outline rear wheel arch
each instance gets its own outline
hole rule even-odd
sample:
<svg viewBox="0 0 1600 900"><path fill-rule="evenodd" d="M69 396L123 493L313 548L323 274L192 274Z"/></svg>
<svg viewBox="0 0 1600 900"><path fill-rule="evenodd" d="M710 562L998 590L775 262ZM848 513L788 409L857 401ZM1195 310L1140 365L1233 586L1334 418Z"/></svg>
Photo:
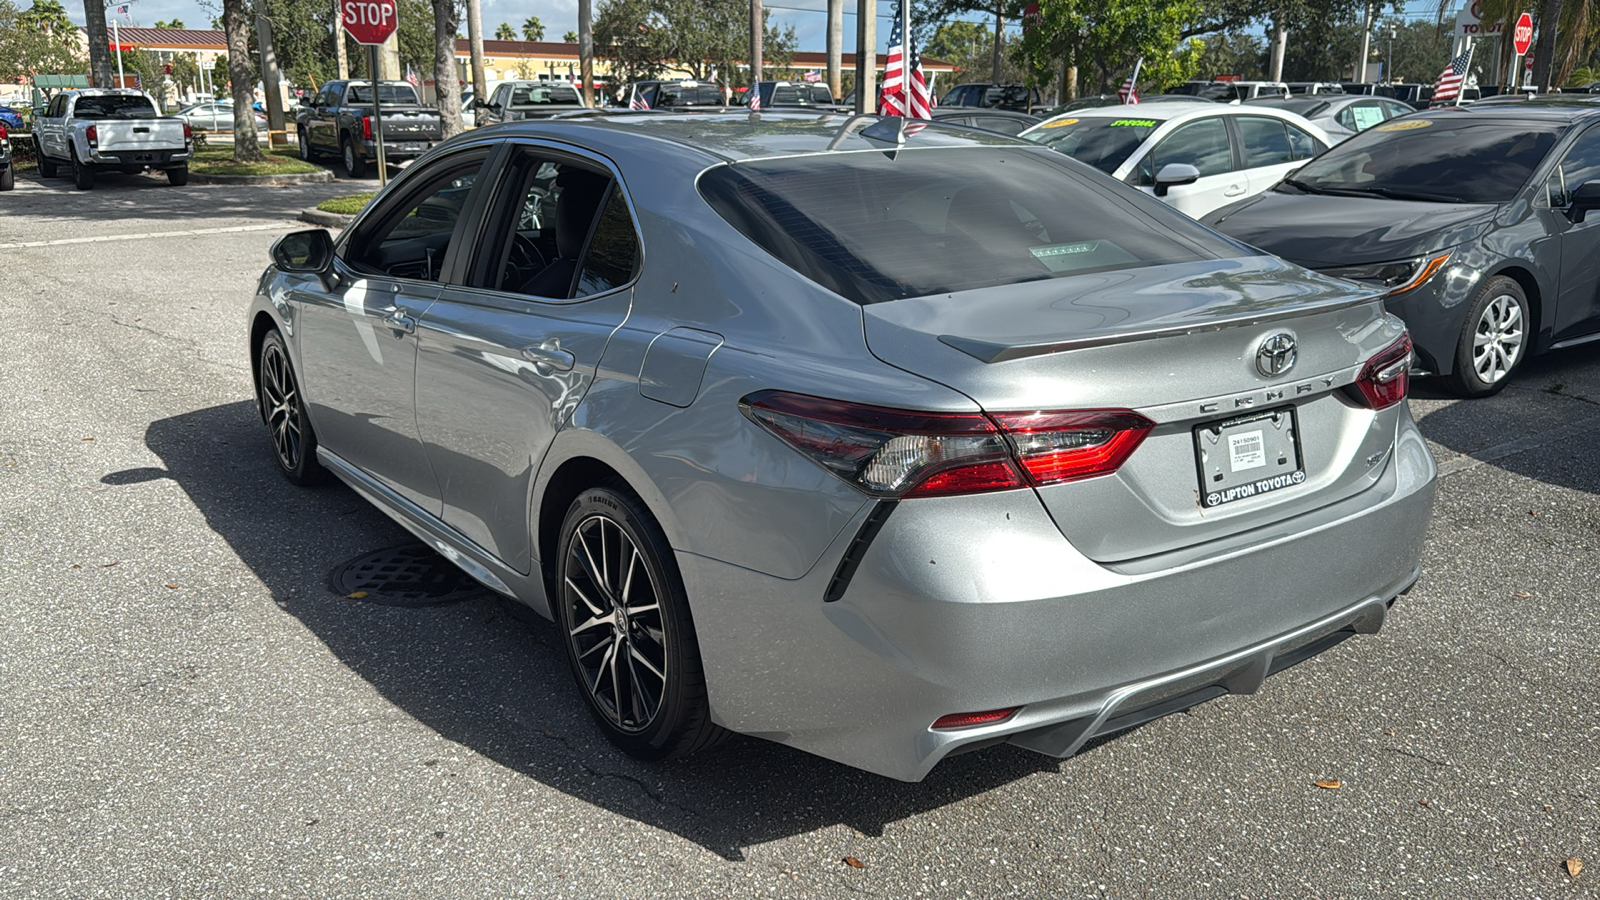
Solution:
<svg viewBox="0 0 1600 900"><path fill-rule="evenodd" d="M533 548L549 597L554 597L554 565L564 518L575 499L587 489L604 486L631 495L652 517L673 549L681 547L678 525L664 497L649 477L618 447L593 432L572 433L562 433L544 465L551 474L537 485L537 503L532 512ZM576 444L562 448L563 438L576 439ZM565 459L556 455L562 449Z"/></svg>

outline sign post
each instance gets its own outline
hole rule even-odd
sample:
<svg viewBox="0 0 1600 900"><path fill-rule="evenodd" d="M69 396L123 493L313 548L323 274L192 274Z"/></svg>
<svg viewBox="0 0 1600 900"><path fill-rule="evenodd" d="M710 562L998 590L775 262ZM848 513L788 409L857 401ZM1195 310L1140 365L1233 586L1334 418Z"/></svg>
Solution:
<svg viewBox="0 0 1600 900"><path fill-rule="evenodd" d="M1513 30L1513 46L1517 58L1513 63L1512 69L1513 75L1513 89L1520 88L1522 83L1518 77L1521 73L1521 61L1531 48L1533 37L1533 25L1530 13L1523 12L1517 21Z"/></svg>
<svg viewBox="0 0 1600 900"><path fill-rule="evenodd" d="M373 98L373 127L380 186L386 184L387 172L384 148L380 95L379 62L379 48L396 30L398 23L397 0L341 0L339 7L345 29L357 43L368 46L369 74Z"/></svg>

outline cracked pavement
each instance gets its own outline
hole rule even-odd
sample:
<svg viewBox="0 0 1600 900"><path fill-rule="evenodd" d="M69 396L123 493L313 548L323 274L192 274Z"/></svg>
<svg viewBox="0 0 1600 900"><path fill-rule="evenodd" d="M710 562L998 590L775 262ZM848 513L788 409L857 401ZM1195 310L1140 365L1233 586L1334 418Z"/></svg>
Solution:
<svg viewBox="0 0 1600 900"><path fill-rule="evenodd" d="M332 566L408 536L345 487L297 490L276 474L250 400L242 314L271 242L296 210L352 186L169 189L111 177L87 195L27 177L0 204L0 245L141 232L169 236L0 250L0 880L8 897L501 897L1002 897L1007 896L1600 897L1600 656L1595 645L1600 557L1600 355L1591 347L1535 359L1503 395L1462 404L1419 382L1412 405L1445 471L1420 581L1377 636L1359 637L1270 680L1257 696L1227 697L1106 740L1063 762L1003 746L949 759L920 785L892 782L750 738L675 765L642 765L613 753L588 722L550 627L514 615L488 595L453 605L410 609L359 603L328 591ZM1566 858L1585 858L1592 874L1569 880Z"/></svg>

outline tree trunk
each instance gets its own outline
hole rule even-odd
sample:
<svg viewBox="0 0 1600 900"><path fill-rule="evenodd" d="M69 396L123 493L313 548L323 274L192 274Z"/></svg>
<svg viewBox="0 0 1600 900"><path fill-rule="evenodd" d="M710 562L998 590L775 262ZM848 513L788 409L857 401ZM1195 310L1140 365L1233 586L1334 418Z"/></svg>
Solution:
<svg viewBox="0 0 1600 900"><path fill-rule="evenodd" d="M442 137L448 138L461 133L464 129L460 99L460 89L455 55L456 41L455 36L459 25L457 9L454 0L432 0L435 34L434 81L441 121Z"/></svg>
<svg viewBox="0 0 1600 900"><path fill-rule="evenodd" d="M1276 82L1281 82L1287 41L1287 31L1285 26L1279 23L1276 27L1272 40L1271 59L1269 81Z"/></svg>
<svg viewBox="0 0 1600 900"><path fill-rule="evenodd" d="M991 81L997 83L1002 80L1002 54L1004 15L1004 0L996 0L995 7L995 24L992 57L992 76Z"/></svg>
<svg viewBox="0 0 1600 900"><path fill-rule="evenodd" d="M877 80L876 51L877 47L876 32L876 4L871 0L858 0L856 66L856 95L855 112L868 114L876 112L877 100L876 92Z"/></svg>
<svg viewBox="0 0 1600 900"><path fill-rule="evenodd" d="M1532 51L1534 56L1533 83L1544 93L1552 88L1552 75L1555 70L1557 28L1563 0L1545 0L1542 12L1538 21L1538 32L1537 39ZM1518 72L1515 77L1520 78L1522 73Z"/></svg>
<svg viewBox="0 0 1600 900"><path fill-rule="evenodd" d="M342 15L342 7L339 0L334 0L335 15L334 20L334 42L335 46L338 77L342 80L347 80L350 76L348 53Z"/></svg>
<svg viewBox="0 0 1600 900"><path fill-rule="evenodd" d="M582 87L582 94L585 105L591 107L595 106L593 91L593 41L591 0L578 0L578 25L580 68Z"/></svg>
<svg viewBox="0 0 1600 900"><path fill-rule="evenodd" d="M86 27L92 82L95 87L109 87L113 85L112 64L109 46L109 37L106 25L104 0L84 0Z"/></svg>
<svg viewBox="0 0 1600 900"><path fill-rule="evenodd" d="M826 38L827 82L832 96L837 100L841 98L842 34L843 0L828 0L827 9L828 22Z"/></svg>
<svg viewBox="0 0 1600 900"><path fill-rule="evenodd" d="M250 66L248 21L245 8L245 0L222 0L224 30L227 36L228 52L227 57L234 110L234 160L238 162L261 162L264 157L255 139L256 132L253 105L253 90L254 78Z"/></svg>
<svg viewBox="0 0 1600 900"><path fill-rule="evenodd" d="M763 37L764 17L762 0L751 0L750 39L751 90L759 93L758 88L763 72L764 65L763 54Z"/></svg>

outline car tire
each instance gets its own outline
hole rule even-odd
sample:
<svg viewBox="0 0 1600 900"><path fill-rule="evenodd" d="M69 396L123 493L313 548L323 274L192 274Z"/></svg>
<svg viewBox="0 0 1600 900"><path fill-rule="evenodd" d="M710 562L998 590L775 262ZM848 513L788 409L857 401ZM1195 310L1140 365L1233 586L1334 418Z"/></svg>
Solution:
<svg viewBox="0 0 1600 900"><path fill-rule="evenodd" d="M72 172L76 188L80 190L92 190L95 185L95 172L93 168L81 162L74 153L72 160Z"/></svg>
<svg viewBox="0 0 1600 900"><path fill-rule="evenodd" d="M303 127L296 130L298 150L299 154L301 160L309 162L312 160L314 154L307 140L305 129Z"/></svg>
<svg viewBox="0 0 1600 900"><path fill-rule="evenodd" d="M189 178L189 170L187 166L165 170L170 186L184 186L188 184Z"/></svg>
<svg viewBox="0 0 1600 900"><path fill-rule="evenodd" d="M1478 291L1465 319L1456 349L1454 370L1450 377L1450 386L1454 392L1464 397L1485 397L1499 392L1509 380L1511 374L1527 355L1530 342L1529 304L1522 286L1516 280L1503 276L1496 276L1485 281Z"/></svg>
<svg viewBox="0 0 1600 900"><path fill-rule="evenodd" d="M596 723L610 741L630 756L651 761L677 758L720 743L728 733L711 721L704 674L685 592L671 548L651 513L621 484L608 484L583 491L569 508L560 531L552 604L573 675Z"/></svg>
<svg viewBox="0 0 1600 900"><path fill-rule="evenodd" d="M266 334L260 347L257 370L257 397L263 417L269 429L274 457L279 469L290 482L297 485L308 486L323 482L327 474L316 458L317 438L307 415L295 373L281 333L274 328Z"/></svg>
<svg viewBox="0 0 1600 900"><path fill-rule="evenodd" d="M0 191L9 191L14 189L15 185L15 175L14 168L11 164L7 164L3 169L0 169Z"/></svg>
<svg viewBox="0 0 1600 900"><path fill-rule="evenodd" d="M366 174L366 164L355 148L353 142L347 138L342 143L342 152L344 167L349 178L364 178Z"/></svg>
<svg viewBox="0 0 1600 900"><path fill-rule="evenodd" d="M45 178L53 178L57 176L58 172L58 167L56 163L48 157L41 153L38 158L40 175Z"/></svg>

